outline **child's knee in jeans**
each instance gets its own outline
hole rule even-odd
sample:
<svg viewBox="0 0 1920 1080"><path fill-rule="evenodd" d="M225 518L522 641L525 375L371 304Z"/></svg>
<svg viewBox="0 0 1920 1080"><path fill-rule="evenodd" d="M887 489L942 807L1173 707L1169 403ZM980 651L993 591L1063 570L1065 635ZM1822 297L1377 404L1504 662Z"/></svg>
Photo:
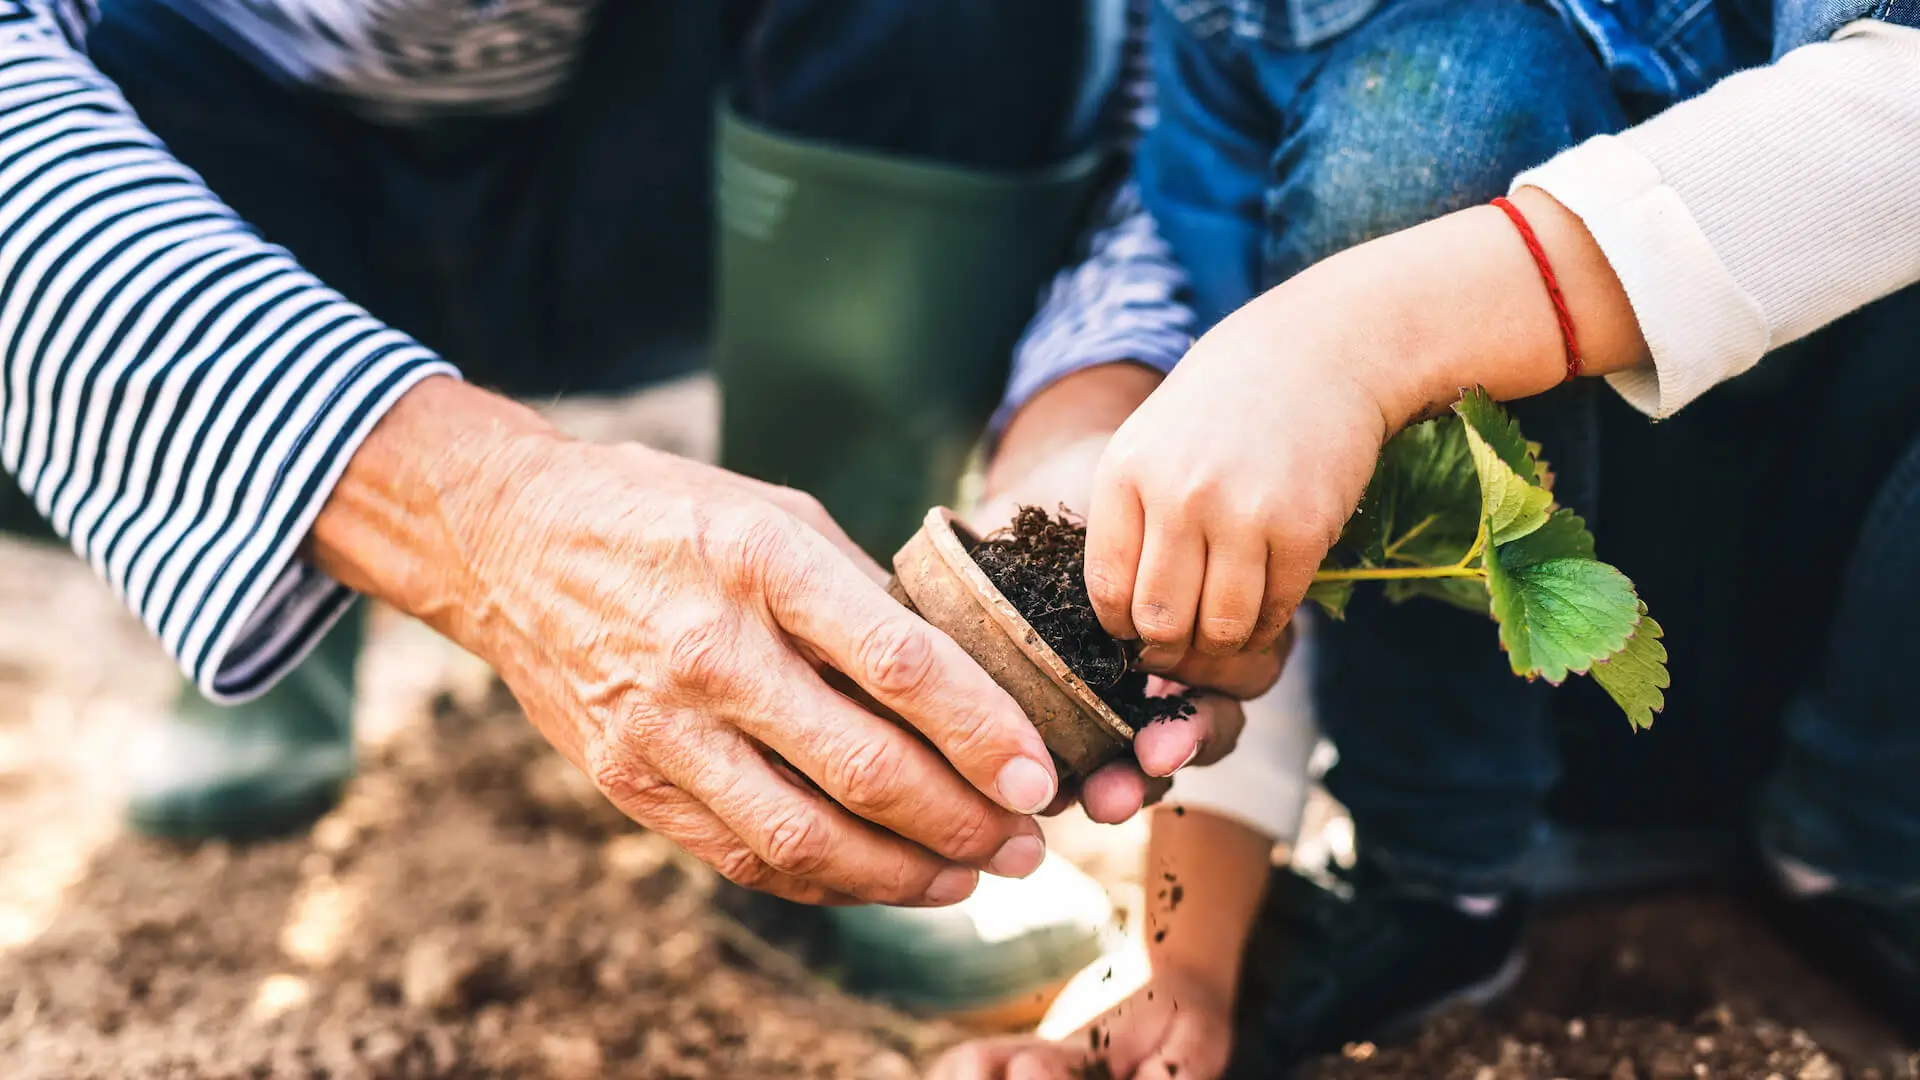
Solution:
<svg viewBox="0 0 1920 1080"><path fill-rule="evenodd" d="M1574 32L1553 14L1531 5L1491 0L1406 0L1388 4L1371 20L1329 48L1322 68L1301 95L1286 137L1277 151L1268 202L1270 271L1276 280L1338 250L1502 194L1513 175L1581 139L1619 126L1620 114L1605 73Z"/></svg>

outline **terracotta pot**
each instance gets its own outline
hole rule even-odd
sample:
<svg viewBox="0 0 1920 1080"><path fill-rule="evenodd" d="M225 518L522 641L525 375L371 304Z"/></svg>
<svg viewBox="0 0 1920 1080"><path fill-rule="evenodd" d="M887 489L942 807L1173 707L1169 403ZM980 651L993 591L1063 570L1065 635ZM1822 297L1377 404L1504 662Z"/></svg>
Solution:
<svg viewBox="0 0 1920 1080"><path fill-rule="evenodd" d="M1065 772L1082 777L1130 748L1134 731L1101 701L993 585L968 552L980 541L945 508L934 508L892 561L896 575L889 593L954 639L1022 707Z"/></svg>

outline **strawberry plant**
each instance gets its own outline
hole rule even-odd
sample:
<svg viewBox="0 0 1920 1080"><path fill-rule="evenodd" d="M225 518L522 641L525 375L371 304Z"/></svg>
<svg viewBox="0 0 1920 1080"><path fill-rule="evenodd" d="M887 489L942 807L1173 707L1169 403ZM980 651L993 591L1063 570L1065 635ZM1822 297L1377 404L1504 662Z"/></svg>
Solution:
<svg viewBox="0 0 1920 1080"><path fill-rule="evenodd" d="M1558 685L1571 674L1588 674L1614 699L1635 728L1649 727L1669 685L1662 631L1623 572L1595 558L1593 538L1579 515L1554 503L1551 473L1536 444L1526 440L1511 417L1477 388L1454 405L1451 415L1411 426L1387 443L1362 503L1316 575L1308 596L1335 618L1341 617L1355 586L1380 581L1391 601L1427 596L1492 616L1514 673Z"/></svg>

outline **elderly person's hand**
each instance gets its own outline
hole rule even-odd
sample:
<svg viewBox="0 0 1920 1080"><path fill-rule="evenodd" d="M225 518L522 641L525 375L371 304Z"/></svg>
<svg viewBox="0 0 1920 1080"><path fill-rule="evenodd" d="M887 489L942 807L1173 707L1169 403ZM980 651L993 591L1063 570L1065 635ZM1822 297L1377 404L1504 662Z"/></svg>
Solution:
<svg viewBox="0 0 1920 1080"><path fill-rule="evenodd" d="M528 410L451 379L425 381L399 402L356 455L313 531L316 561L341 580L418 616L494 665L543 734L629 816L676 841L733 881L802 901L948 905L972 893L979 870L1019 877L1038 867L1045 848L1032 814L1055 801L1057 778L1041 737L1013 701L953 642L888 597L870 560L858 555L811 498L637 446L605 447L566 440Z"/></svg>
<svg viewBox="0 0 1920 1080"><path fill-rule="evenodd" d="M1139 365L1116 363L1097 366L1066 376L1034 396L1008 423L988 472L985 498L972 523L983 534L1008 523L1020 505L1081 510L1089 505L1096 469L1114 431L1161 381L1159 373ZM1213 691L1200 697L1193 717L1151 724L1136 735L1134 754L1104 766L1083 782L1077 796L1090 819L1107 823L1122 822L1167 792L1172 774L1184 766L1210 764L1231 751L1245 721L1238 701L1258 696L1276 682L1287 651L1284 639L1274 649L1228 657L1194 654L1163 673L1174 682ZM1053 809L1063 809L1074 792L1065 792Z"/></svg>

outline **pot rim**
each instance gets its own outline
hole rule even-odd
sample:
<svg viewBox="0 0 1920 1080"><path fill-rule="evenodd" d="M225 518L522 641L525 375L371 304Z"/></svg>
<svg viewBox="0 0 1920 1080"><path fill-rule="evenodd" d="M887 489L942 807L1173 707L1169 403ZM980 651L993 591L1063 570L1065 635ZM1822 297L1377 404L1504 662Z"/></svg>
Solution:
<svg viewBox="0 0 1920 1080"><path fill-rule="evenodd" d="M976 543L981 539L944 506L931 508L922 524L941 559L976 595L997 627L1087 714L1093 718L1107 733L1130 745L1136 732L1100 699L1001 593L967 551L962 534Z"/></svg>

